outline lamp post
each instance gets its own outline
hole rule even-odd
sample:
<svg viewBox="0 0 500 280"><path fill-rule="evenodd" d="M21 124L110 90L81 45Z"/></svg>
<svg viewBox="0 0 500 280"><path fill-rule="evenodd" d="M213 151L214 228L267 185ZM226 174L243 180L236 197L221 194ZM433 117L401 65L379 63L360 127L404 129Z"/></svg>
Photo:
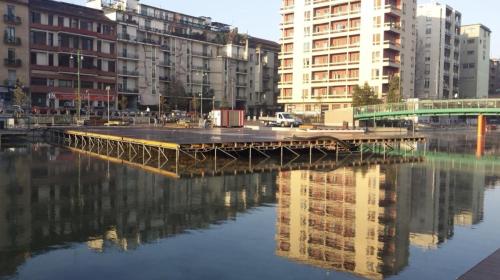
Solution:
<svg viewBox="0 0 500 280"><path fill-rule="evenodd" d="M202 73L202 77L200 89L200 118L203 119L203 88L204 78L207 77L207 73L201 72Z"/></svg>
<svg viewBox="0 0 500 280"><path fill-rule="evenodd" d="M161 93L158 89L157 93L158 92L159 101L158 108L158 119L160 120L162 119L161 114L162 98L161 99L162 95Z"/></svg>
<svg viewBox="0 0 500 280"><path fill-rule="evenodd" d="M107 120L109 124L110 118L110 88L111 90L110 86L106 86L107 96Z"/></svg>
<svg viewBox="0 0 500 280"><path fill-rule="evenodd" d="M89 90L86 90L87 98L87 116L90 116L90 99Z"/></svg>
<svg viewBox="0 0 500 280"><path fill-rule="evenodd" d="M81 51L79 48L77 51L76 61L77 63L77 121L81 120L80 119L81 109L81 99L80 94L81 84L80 75L81 63L83 60L83 56L81 56ZM74 60L76 58L72 55L71 54L70 59Z"/></svg>

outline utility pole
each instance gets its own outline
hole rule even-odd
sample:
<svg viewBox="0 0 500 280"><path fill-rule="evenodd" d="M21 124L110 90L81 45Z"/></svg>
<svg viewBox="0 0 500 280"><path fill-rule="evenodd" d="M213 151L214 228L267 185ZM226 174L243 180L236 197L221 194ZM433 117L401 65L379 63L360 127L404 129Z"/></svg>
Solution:
<svg viewBox="0 0 500 280"><path fill-rule="evenodd" d="M107 96L107 121L109 125L110 117L110 86L106 86Z"/></svg>
<svg viewBox="0 0 500 280"><path fill-rule="evenodd" d="M90 99L89 90L86 90L87 98L87 115L90 116Z"/></svg>

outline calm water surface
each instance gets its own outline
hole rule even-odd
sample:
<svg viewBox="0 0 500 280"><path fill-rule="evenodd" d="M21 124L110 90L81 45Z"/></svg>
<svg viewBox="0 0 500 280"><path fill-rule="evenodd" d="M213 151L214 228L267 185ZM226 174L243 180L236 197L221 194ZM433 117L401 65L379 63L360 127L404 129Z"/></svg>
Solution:
<svg viewBox="0 0 500 280"><path fill-rule="evenodd" d="M473 133L458 133L431 134L426 150L427 159L424 163L393 165L377 165L321 171L289 171L216 177L173 179L71 152L63 148L40 144L0 148L0 279L359 279L455 279L500 247L500 133L488 135L483 159L476 159L476 140Z"/></svg>

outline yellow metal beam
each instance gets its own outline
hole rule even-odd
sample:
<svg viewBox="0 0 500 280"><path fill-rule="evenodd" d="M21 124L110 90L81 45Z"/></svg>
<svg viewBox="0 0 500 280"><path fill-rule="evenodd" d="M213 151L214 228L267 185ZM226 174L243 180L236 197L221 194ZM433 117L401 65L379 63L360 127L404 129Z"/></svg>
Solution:
<svg viewBox="0 0 500 280"><path fill-rule="evenodd" d="M151 146L158 147L166 149L175 150L179 149L180 145L175 143L165 142L156 141L133 138L116 136L104 134L87 132L72 130L68 130L64 133L71 135L80 136L91 137L99 139L120 142Z"/></svg>

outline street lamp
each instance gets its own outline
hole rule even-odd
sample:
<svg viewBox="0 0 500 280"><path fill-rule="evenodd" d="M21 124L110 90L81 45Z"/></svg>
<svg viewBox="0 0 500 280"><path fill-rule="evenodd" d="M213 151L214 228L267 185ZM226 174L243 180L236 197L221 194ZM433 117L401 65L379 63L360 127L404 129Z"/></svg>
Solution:
<svg viewBox="0 0 500 280"><path fill-rule="evenodd" d="M87 116L90 116L90 99L89 90L86 90L87 98Z"/></svg>
<svg viewBox="0 0 500 280"><path fill-rule="evenodd" d="M110 88L111 90L110 86L106 86L106 88L105 88L107 92L107 120L109 124L110 118L110 106L109 108L110 104Z"/></svg>
<svg viewBox="0 0 500 280"><path fill-rule="evenodd" d="M83 60L84 59L82 55L81 56L81 51L79 48L77 51L76 61L77 63L77 103L78 101L77 108L77 118L78 122L80 120L81 108L81 99L80 94L81 84L80 75L81 63ZM72 55L71 54L70 59L74 60L76 58Z"/></svg>
<svg viewBox="0 0 500 280"><path fill-rule="evenodd" d="M202 73L202 77L200 89L201 89L200 94L200 116L202 120L203 118L203 85L205 77L209 76L208 75L207 73L201 72Z"/></svg>

